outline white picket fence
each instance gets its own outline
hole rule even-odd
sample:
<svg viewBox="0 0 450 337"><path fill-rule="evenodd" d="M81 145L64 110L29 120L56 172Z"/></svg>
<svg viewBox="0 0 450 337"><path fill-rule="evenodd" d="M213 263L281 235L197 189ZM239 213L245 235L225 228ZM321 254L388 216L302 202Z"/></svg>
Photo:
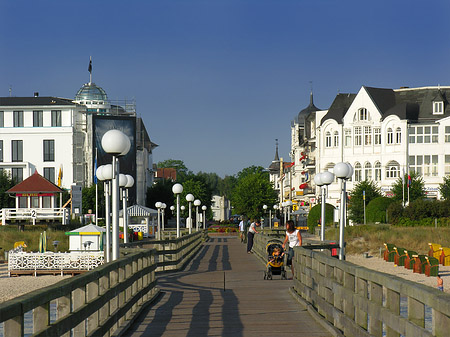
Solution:
<svg viewBox="0 0 450 337"><path fill-rule="evenodd" d="M69 213L66 208L60 209L62 208L4 208L0 210L0 217L2 225L6 225L8 221L18 221L27 220L34 223L41 220L59 220L63 224L68 224L68 219Z"/></svg>
<svg viewBox="0 0 450 337"><path fill-rule="evenodd" d="M34 271L35 276L40 271L61 271L61 275L66 270L74 271L78 270L83 271L91 270L103 264L104 262L104 251L99 251L97 252L57 253L49 252L42 253L30 252L19 252L15 253L11 252L8 255L8 272L10 276L15 271Z"/></svg>

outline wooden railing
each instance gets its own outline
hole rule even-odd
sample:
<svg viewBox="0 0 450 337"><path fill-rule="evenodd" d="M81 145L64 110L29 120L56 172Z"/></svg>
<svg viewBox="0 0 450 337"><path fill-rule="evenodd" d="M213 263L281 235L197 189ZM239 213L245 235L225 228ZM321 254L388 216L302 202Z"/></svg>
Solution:
<svg viewBox="0 0 450 337"><path fill-rule="evenodd" d="M68 217L69 213L66 208L4 208L0 210L0 218L2 225L6 225L8 221L21 221L26 220L35 223L36 221L57 220L64 224L68 224Z"/></svg>
<svg viewBox="0 0 450 337"><path fill-rule="evenodd" d="M406 280L393 275L382 273L330 257L320 252L299 247L295 248L294 267L295 271L294 290L301 298L312 306L321 316L343 332L345 336L412 336L416 337L425 336L448 336L450 324L450 295L424 285Z"/></svg>
<svg viewBox="0 0 450 337"><path fill-rule="evenodd" d="M31 333L35 336L101 336L120 335L138 315L158 295L159 290L156 286L155 274L157 270L176 270L184 266L200 247L206 232L201 231L178 238L150 242L158 249L146 249L137 247L139 243L143 245L142 241L121 248L122 258L103 265L93 270L42 289L40 289L0 304L0 323L3 322L3 336L9 336L20 337L25 335L25 315L31 310L32 314Z"/></svg>

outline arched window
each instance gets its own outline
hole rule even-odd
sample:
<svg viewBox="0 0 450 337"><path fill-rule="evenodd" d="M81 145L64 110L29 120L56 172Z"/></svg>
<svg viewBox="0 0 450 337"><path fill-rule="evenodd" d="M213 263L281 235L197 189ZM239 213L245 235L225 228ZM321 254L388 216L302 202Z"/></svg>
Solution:
<svg viewBox="0 0 450 337"><path fill-rule="evenodd" d="M375 180L376 181L381 181L381 163L377 161L374 166Z"/></svg>
<svg viewBox="0 0 450 337"><path fill-rule="evenodd" d="M364 171L365 180L367 181L372 180L372 167L371 163L367 162L366 162L364 166Z"/></svg>
<svg viewBox="0 0 450 337"><path fill-rule="evenodd" d="M360 163L358 162L356 162L354 168L355 180L356 182L360 182L362 179L362 168Z"/></svg>
<svg viewBox="0 0 450 337"><path fill-rule="evenodd" d="M333 145L334 147L338 147L339 145L339 135L338 131L334 131L333 138Z"/></svg>
<svg viewBox="0 0 450 337"><path fill-rule="evenodd" d="M388 128L387 131L387 144L393 144L393 132L392 128Z"/></svg>
<svg viewBox="0 0 450 337"><path fill-rule="evenodd" d="M366 108L362 108L358 110L358 120L361 121L367 121L368 119L368 113Z"/></svg>
<svg viewBox="0 0 450 337"><path fill-rule="evenodd" d="M400 176L400 166L398 162L394 161L390 161L386 166L386 178L396 178Z"/></svg>
<svg viewBox="0 0 450 337"><path fill-rule="evenodd" d="M401 144L401 128L399 127L397 128L396 129L396 144Z"/></svg>
<svg viewBox="0 0 450 337"><path fill-rule="evenodd" d="M326 133L326 137L325 142L326 147L331 147L332 141L331 137L331 133L329 131L327 132Z"/></svg>

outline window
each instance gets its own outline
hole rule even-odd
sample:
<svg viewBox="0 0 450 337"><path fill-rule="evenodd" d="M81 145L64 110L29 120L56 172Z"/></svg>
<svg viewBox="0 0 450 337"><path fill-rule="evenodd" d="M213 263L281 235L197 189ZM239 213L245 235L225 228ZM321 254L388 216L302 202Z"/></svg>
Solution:
<svg viewBox="0 0 450 337"><path fill-rule="evenodd" d="M445 126L445 142L448 143L450 142L450 126Z"/></svg>
<svg viewBox="0 0 450 337"><path fill-rule="evenodd" d="M388 163L386 167L386 178L395 178L399 177L400 171L400 166L397 161L392 161Z"/></svg>
<svg viewBox="0 0 450 337"><path fill-rule="evenodd" d="M19 197L19 208L28 208L27 201L27 197Z"/></svg>
<svg viewBox="0 0 450 337"><path fill-rule="evenodd" d="M415 133L416 135L416 129L414 127L410 127L408 130L409 136L409 143L413 144L414 143L416 142L416 138Z"/></svg>
<svg viewBox="0 0 450 337"><path fill-rule="evenodd" d="M34 111L33 112L33 127L42 127L43 125L43 111L41 110L36 110Z"/></svg>
<svg viewBox="0 0 450 337"><path fill-rule="evenodd" d="M356 182L360 182L362 179L362 168L360 163L358 162L356 162L354 168L355 180Z"/></svg>
<svg viewBox="0 0 450 337"><path fill-rule="evenodd" d="M410 171L427 177L434 176L435 178L438 174L438 155L419 155L417 156L410 156L409 161ZM447 170L447 162L445 165L445 170ZM445 160L447 160L447 156L445 156Z"/></svg>
<svg viewBox="0 0 450 337"><path fill-rule="evenodd" d="M23 111L13 111L13 126L16 127L22 127L24 126L23 121Z"/></svg>
<svg viewBox="0 0 450 337"><path fill-rule="evenodd" d="M345 140L344 145L346 147L350 147L351 145L351 129L345 129L344 132L344 136Z"/></svg>
<svg viewBox="0 0 450 337"><path fill-rule="evenodd" d="M43 196L42 199L42 207L45 208L52 208L51 199L51 197L49 196Z"/></svg>
<svg viewBox="0 0 450 337"><path fill-rule="evenodd" d="M381 164L380 162L376 162L374 166L375 170L374 168L375 177L375 181L381 181Z"/></svg>
<svg viewBox="0 0 450 337"><path fill-rule="evenodd" d="M21 140L12 140L12 162L22 162L23 160L23 141Z"/></svg>
<svg viewBox="0 0 450 337"><path fill-rule="evenodd" d="M387 131L387 144L393 144L393 132L392 128L388 128Z"/></svg>
<svg viewBox="0 0 450 337"><path fill-rule="evenodd" d="M48 162L53 161L55 160L54 141L55 140L44 140L43 143L44 162Z"/></svg>
<svg viewBox="0 0 450 337"><path fill-rule="evenodd" d="M360 110L359 108L358 115L359 121L364 121L368 120L368 116L367 109L363 108L361 108Z"/></svg>
<svg viewBox="0 0 450 337"><path fill-rule="evenodd" d="M3 140L0 140L0 162L3 162Z"/></svg>
<svg viewBox="0 0 450 337"><path fill-rule="evenodd" d="M36 197L31 197L31 208L39 208L39 197L35 196Z"/></svg>
<svg viewBox="0 0 450 337"><path fill-rule="evenodd" d="M4 111L0 111L0 127L4 127Z"/></svg>
<svg viewBox="0 0 450 337"><path fill-rule="evenodd" d="M444 172L446 176L449 175L450 175L450 155L445 155L445 172Z"/></svg>
<svg viewBox="0 0 450 337"><path fill-rule="evenodd" d="M355 146L361 146L362 142L362 136L361 131L362 133L361 126L360 128L359 126L354 128L355 138Z"/></svg>
<svg viewBox="0 0 450 337"><path fill-rule="evenodd" d="M339 145L339 134L336 130L333 135L333 145L334 147L338 147Z"/></svg>
<svg viewBox="0 0 450 337"><path fill-rule="evenodd" d="M61 125L61 110L52 110L51 113L51 126L54 127L60 127Z"/></svg>
<svg viewBox="0 0 450 337"><path fill-rule="evenodd" d="M409 139L410 143L419 143L417 144L426 143L438 143L438 126L422 126L418 127L411 127L409 131ZM447 134L447 130L446 128L446 132Z"/></svg>
<svg viewBox="0 0 450 337"><path fill-rule="evenodd" d="M443 114L444 112L444 102L440 101L436 101L438 102L433 102L433 114Z"/></svg>
<svg viewBox="0 0 450 337"><path fill-rule="evenodd" d="M14 182L18 183L23 181L23 168L12 168L11 170L12 178Z"/></svg>
<svg viewBox="0 0 450 337"><path fill-rule="evenodd" d="M372 130L370 126L365 126L364 129L364 145L367 146L371 145L372 143Z"/></svg>
<svg viewBox="0 0 450 337"><path fill-rule="evenodd" d="M374 133L374 144L377 145L381 145L381 128L378 127L373 129Z"/></svg>
<svg viewBox="0 0 450 337"><path fill-rule="evenodd" d="M331 134L330 132L326 132L326 137L325 142L326 142L325 146L327 147L331 147Z"/></svg>
<svg viewBox="0 0 450 337"><path fill-rule="evenodd" d="M398 127L396 129L396 144L401 144L401 129L402 128Z"/></svg>
<svg viewBox="0 0 450 337"><path fill-rule="evenodd" d="M53 167L44 167L44 178L45 178L50 181L50 182L55 183L55 168Z"/></svg>
<svg viewBox="0 0 450 337"><path fill-rule="evenodd" d="M364 171L365 180L367 181L372 180L372 166L368 161L364 166Z"/></svg>

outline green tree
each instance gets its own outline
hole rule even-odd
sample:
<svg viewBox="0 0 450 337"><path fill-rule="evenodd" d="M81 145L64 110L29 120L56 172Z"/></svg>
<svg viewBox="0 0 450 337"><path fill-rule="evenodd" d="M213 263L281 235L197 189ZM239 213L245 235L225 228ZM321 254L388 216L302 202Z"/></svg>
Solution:
<svg viewBox="0 0 450 337"><path fill-rule="evenodd" d="M211 199L211 193L208 189L207 185L203 182L201 178L195 177L183 182L183 191L180 196L180 204L185 206L185 211L181 214L185 217L189 216L188 215L188 211L189 203L186 199L186 195L190 194L194 195L194 199L200 199L202 207L204 205L208 207L208 211L210 211ZM195 208L192 202L191 206L193 214L195 215ZM176 205L176 198L172 197ZM193 219L195 216L193 215Z"/></svg>
<svg viewBox="0 0 450 337"><path fill-rule="evenodd" d="M147 189L146 202L146 206L153 209L156 209L155 202L161 202L166 204L165 214L170 218L173 216L170 209L170 206L174 205L172 188L174 184L170 179L163 179L157 181L152 186Z"/></svg>
<svg viewBox="0 0 450 337"><path fill-rule="evenodd" d="M365 180L358 183L356 185L350 193L350 199L348 203L348 210L349 214L348 218L354 222L359 223L364 223L364 204L363 195L365 191L365 204L368 205L370 201L376 198L381 196L381 191L379 187L371 180L369 181Z"/></svg>
<svg viewBox="0 0 450 337"><path fill-rule="evenodd" d="M229 176L227 176L219 181L218 192L218 194L224 196L229 199L231 199L232 195L232 193L237 184L237 178L233 175Z"/></svg>
<svg viewBox="0 0 450 337"><path fill-rule="evenodd" d="M387 211L388 208L391 203L396 202L391 198L382 196L374 199L369 202L366 207L366 217L368 223L376 223L374 222L386 223Z"/></svg>
<svg viewBox="0 0 450 337"><path fill-rule="evenodd" d="M90 209L95 214L96 206L96 185L94 184L89 187L82 188L82 208L83 214L87 214ZM103 185L101 182L98 186L98 211L100 215L104 214L105 210L105 202Z"/></svg>
<svg viewBox="0 0 450 337"><path fill-rule="evenodd" d="M160 168L173 168L176 170L177 174L177 181L181 183L185 180L187 180L187 176L194 174L190 171L189 171L182 160L168 159L157 163L157 167Z"/></svg>
<svg viewBox="0 0 450 337"><path fill-rule="evenodd" d="M277 195L273 188L273 187L269 180L268 172L265 172L263 168L252 166L241 171L238 175L238 180L236 186L233 191L231 201L235 208L236 213L245 215L251 218L261 217L263 214L263 204L272 205L276 203L277 199Z"/></svg>
<svg viewBox="0 0 450 337"><path fill-rule="evenodd" d="M439 184L439 191L441 195L442 198L446 200L450 200L450 176L447 176L443 177L443 183Z"/></svg>
<svg viewBox="0 0 450 337"><path fill-rule="evenodd" d="M418 174L414 172L410 174L411 179L411 183L409 187L409 201L412 202L418 199L422 199L426 196L425 189L425 184L423 178ZM392 191L394 195L393 199L397 201L402 201L404 196L405 204L408 200L408 176L406 173L403 178L399 177L392 186Z"/></svg>
<svg viewBox="0 0 450 337"><path fill-rule="evenodd" d="M10 176L3 169L0 173L0 208L10 208L14 207L15 203L15 199L5 192L15 185L13 181Z"/></svg>

